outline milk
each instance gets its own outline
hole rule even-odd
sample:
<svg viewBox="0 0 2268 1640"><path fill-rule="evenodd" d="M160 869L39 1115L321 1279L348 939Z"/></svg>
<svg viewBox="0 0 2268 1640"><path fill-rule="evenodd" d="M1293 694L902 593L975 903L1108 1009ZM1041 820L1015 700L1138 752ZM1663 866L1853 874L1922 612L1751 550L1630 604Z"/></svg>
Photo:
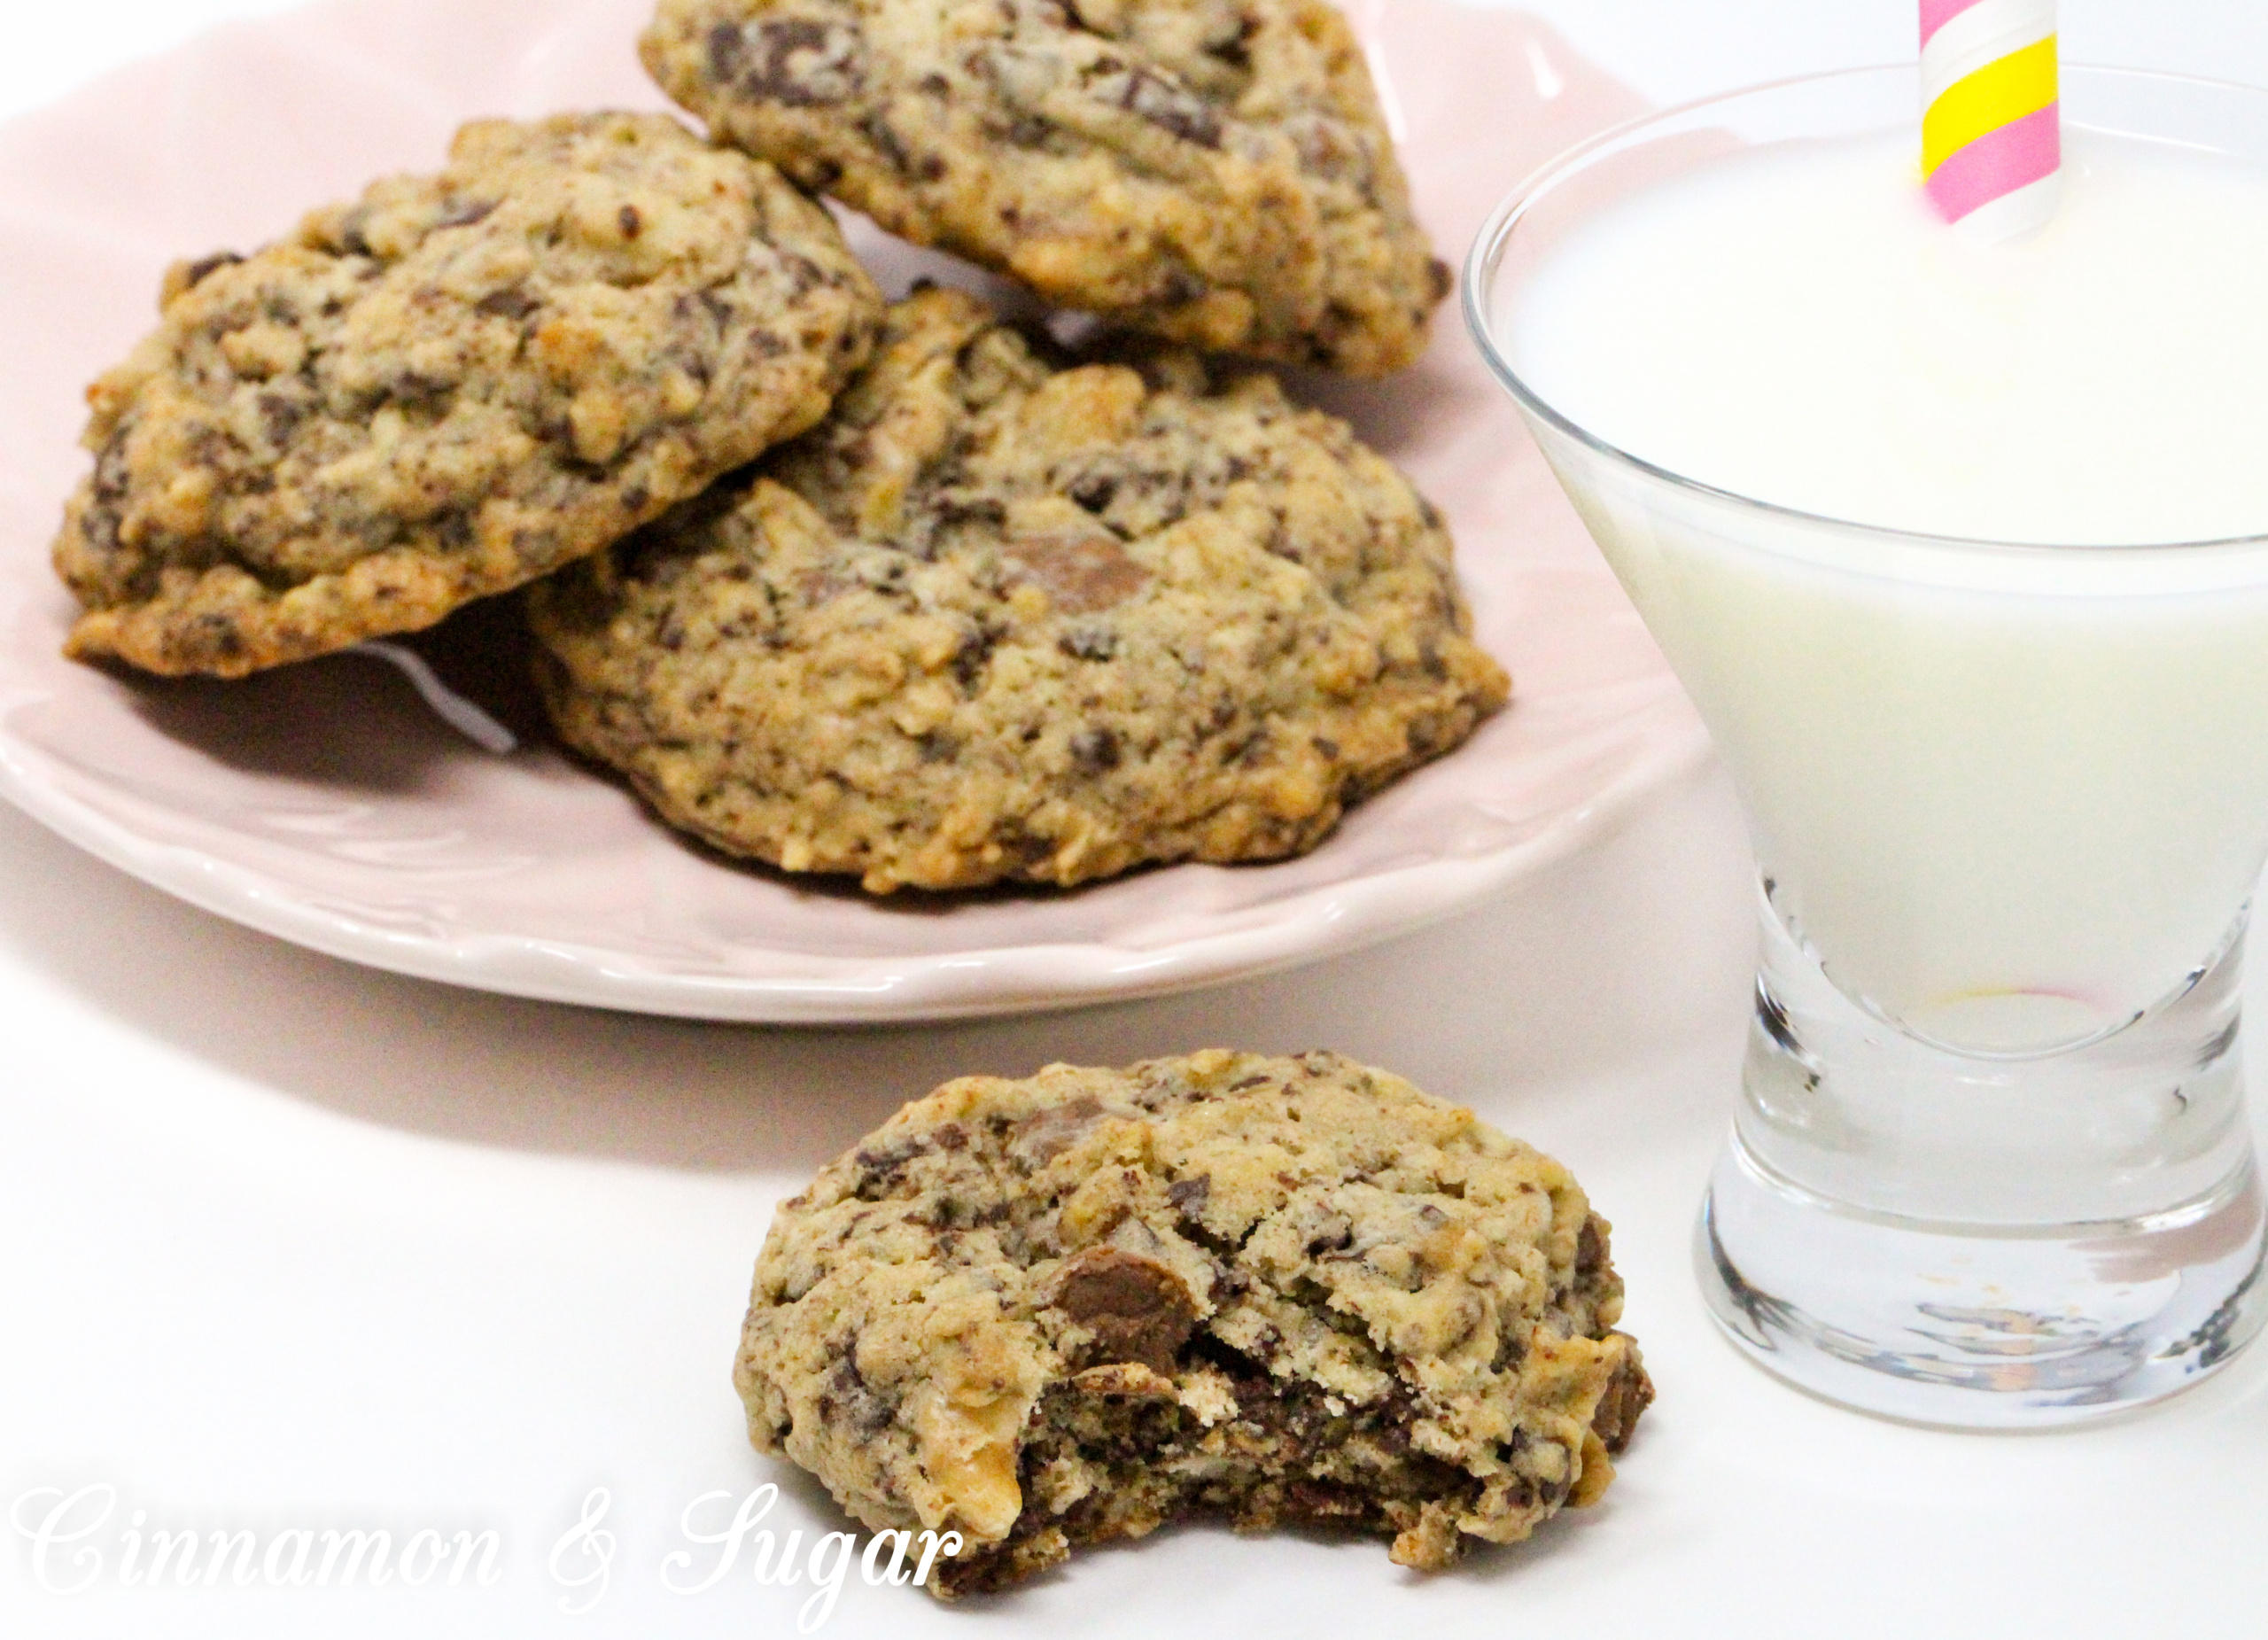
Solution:
<svg viewBox="0 0 2268 1640"><path fill-rule="evenodd" d="M2068 129L2062 206L2048 229L2018 245L1980 245L1944 228L1920 196L1910 136L1775 144L1707 159L1588 218L1555 245L1493 324L1516 372L1546 405L1598 439L1671 474L1779 508L1913 535L1829 527L1642 474L1549 427L1544 447L1704 715L1745 797L1775 908L1847 995L1926 1039L1973 1053L2028 1054L2100 1037L2179 991L2225 944L2268 851L2268 546L2153 547L2268 532L2268 175L2193 151Z"/></svg>

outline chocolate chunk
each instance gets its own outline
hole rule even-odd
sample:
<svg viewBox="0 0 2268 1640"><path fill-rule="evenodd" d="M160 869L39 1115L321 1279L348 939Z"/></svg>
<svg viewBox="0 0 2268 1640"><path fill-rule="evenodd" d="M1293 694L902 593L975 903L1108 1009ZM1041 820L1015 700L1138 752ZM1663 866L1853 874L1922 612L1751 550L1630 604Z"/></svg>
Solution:
<svg viewBox="0 0 2268 1640"><path fill-rule="evenodd" d="M492 200L471 200L454 203L447 209L439 220L438 227L444 229L475 225L485 220L498 208L498 202Z"/></svg>
<svg viewBox="0 0 2268 1640"><path fill-rule="evenodd" d="M1599 1228L1600 1221L1595 1214L1587 1219L1579 1233L1575 1261L1575 1273L1578 1280L1596 1277L1607 1263L1607 1249Z"/></svg>
<svg viewBox="0 0 2268 1640"><path fill-rule="evenodd" d="M1167 1187L1168 1201L1183 1217L1192 1220L1200 1218L1209 1199L1211 1181L1209 1173L1191 1178L1177 1180Z"/></svg>
<svg viewBox="0 0 2268 1640"><path fill-rule="evenodd" d="M1619 1455L1627 1445L1641 1416L1655 1397L1655 1390L1634 1346L1612 1379L1599 1403L1591 1425L1610 1453Z"/></svg>
<svg viewBox="0 0 2268 1640"><path fill-rule="evenodd" d="M1073 628L1058 639L1058 647L1062 652L1075 658L1090 661L1107 661L1115 656L1118 648L1116 635L1105 628Z"/></svg>
<svg viewBox="0 0 2268 1640"><path fill-rule="evenodd" d="M1106 773L1119 766L1122 754L1118 735L1108 727L1088 727L1074 735L1069 743L1069 750L1074 764L1082 773L1091 775Z"/></svg>
<svg viewBox="0 0 2268 1640"><path fill-rule="evenodd" d="M1107 1247L1088 1248L1070 1260L1060 1278L1054 1303L1094 1334L1094 1361L1138 1364L1163 1375L1172 1372L1176 1356L1195 1329L1198 1311L1186 1286L1169 1269L1155 1262Z"/></svg>
<svg viewBox="0 0 2268 1640"><path fill-rule="evenodd" d="M965 689L974 689L983 675L1000 635L987 628L980 628L962 637L951 664L956 679Z"/></svg>
<svg viewBox="0 0 2268 1640"><path fill-rule="evenodd" d="M860 120L860 129L893 169L902 175L912 175L916 162L896 131L881 113L874 113Z"/></svg>
<svg viewBox="0 0 2268 1640"><path fill-rule="evenodd" d="M893 1194L903 1180L909 1163L932 1148L927 1134L894 1138L882 1144L861 1147L852 1157L858 1170L852 1192L860 1201L879 1201Z"/></svg>
<svg viewBox="0 0 2268 1640"><path fill-rule="evenodd" d="M494 292L480 299L475 306L475 311L485 316L504 318L515 322L523 321L542 305L521 289L514 288Z"/></svg>
<svg viewBox="0 0 2268 1640"><path fill-rule="evenodd" d="M370 207L364 206L353 209L342 223L338 241L344 251L353 255L368 256L372 255L372 248L366 236L371 214Z"/></svg>
<svg viewBox="0 0 2268 1640"><path fill-rule="evenodd" d="M1091 1096L1083 1095L1062 1105L1043 1109L1021 1121L1015 1128L1015 1144L1039 1162L1045 1162L1073 1146L1084 1133L1107 1115L1103 1106Z"/></svg>
<svg viewBox="0 0 2268 1640"><path fill-rule="evenodd" d="M1223 138L1220 118L1206 103L1173 81L1138 66L1130 70L1104 75L1093 84L1096 93L1174 136L1209 149L1219 149Z"/></svg>
<svg viewBox="0 0 2268 1640"><path fill-rule="evenodd" d="M307 406L284 393L269 392L261 393L257 400L264 431L270 444L281 447L304 420L309 411Z"/></svg>
<svg viewBox="0 0 2268 1640"><path fill-rule="evenodd" d="M185 291L193 289L214 273L223 268L241 263L245 259L236 253L223 252L203 258L189 264L180 274L179 290Z"/></svg>
<svg viewBox="0 0 2268 1640"><path fill-rule="evenodd" d="M1306 1243L1305 1253L1311 1259L1344 1252L1353 1244L1353 1224L1345 1215L1334 1214L1322 1224Z"/></svg>
<svg viewBox="0 0 2268 1640"><path fill-rule="evenodd" d="M1135 594L1151 579L1149 571L1133 560L1115 539L1107 535L1073 536L1055 534L1010 542L1006 551L1018 581L1040 587L1058 611L1074 614L1091 613L1115 606Z"/></svg>
<svg viewBox="0 0 2268 1640"><path fill-rule="evenodd" d="M728 22L719 22L710 29L707 39L709 66L711 77L720 82L729 82L737 79L745 59L745 43L741 28Z"/></svg>
<svg viewBox="0 0 2268 1640"><path fill-rule="evenodd" d="M710 37L710 63L718 78L734 82L744 97L790 107L829 106L847 101L860 84L861 39L857 31L845 26L793 17L750 23L737 30L721 25Z"/></svg>

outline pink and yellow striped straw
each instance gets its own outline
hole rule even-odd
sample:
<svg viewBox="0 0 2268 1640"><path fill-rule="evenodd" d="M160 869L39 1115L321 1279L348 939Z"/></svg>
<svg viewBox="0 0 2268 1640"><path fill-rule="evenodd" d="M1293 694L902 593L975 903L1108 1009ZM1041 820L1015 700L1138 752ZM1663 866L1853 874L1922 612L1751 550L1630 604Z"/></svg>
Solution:
<svg viewBox="0 0 2268 1640"><path fill-rule="evenodd" d="M1923 175L1925 190L1941 215L1983 238L2010 237L2045 223L2054 209L2061 165L2055 0L1920 0Z"/></svg>

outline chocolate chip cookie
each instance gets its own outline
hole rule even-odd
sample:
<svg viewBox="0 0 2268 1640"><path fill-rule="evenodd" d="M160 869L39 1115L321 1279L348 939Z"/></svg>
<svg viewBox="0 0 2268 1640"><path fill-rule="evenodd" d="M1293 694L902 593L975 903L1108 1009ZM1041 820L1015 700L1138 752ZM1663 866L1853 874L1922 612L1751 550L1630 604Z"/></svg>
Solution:
<svg viewBox="0 0 2268 1640"><path fill-rule="evenodd" d="M1509 691L1503 670L1472 642L1443 523L1402 476L1330 416L1293 407L1264 376L1215 386L1192 355L1061 367L971 296L932 289L893 307L877 354L818 430L618 547L532 590L530 608L553 719L568 743L625 773L663 818L723 849L799 872L856 874L869 891L962 889L1011 880L1069 886L1154 861L1278 859L1314 846L1355 800L1459 742Z"/></svg>
<svg viewBox="0 0 2268 1640"><path fill-rule="evenodd" d="M1400 1079L1325 1053L1276 1059L1216 1051L1110 1070L1054 1066L1025 1081L965 1078L907 1107L777 1210L761 1256L734 1372L756 1446L809 1468L869 1527L961 1532L968 1546L934 1582L945 1596L1007 1584L1065 1557L1074 1544L1133 1536L1192 1515L1223 1518L1243 1529L1322 1524L1392 1539L1395 1562L1428 1570L1450 1566L1472 1541L1518 1542L1560 1508L1595 1502L1653 1392L1634 1341L1613 1329L1623 1307L1604 1224L1562 1166Z"/></svg>
<svg viewBox="0 0 2268 1640"><path fill-rule="evenodd" d="M440 175L380 181L357 202L316 212L290 238L245 259L227 254L175 268L165 281L160 328L89 390L94 471L70 502L54 564L86 610L68 641L74 657L115 657L156 672L238 675L431 624L467 600L515 587L606 545L823 416L837 386L866 357L882 304L827 215L764 163L712 149L672 120L656 116L599 114L467 126Z"/></svg>
<svg viewBox="0 0 2268 1640"><path fill-rule="evenodd" d="M1189 345L1376 377L1413 361L1449 279L1417 223L1358 40L1324 0L664 0L641 48L648 66L668 93L724 136L919 244L942 246L1021 279L1052 303L1102 315Z"/></svg>

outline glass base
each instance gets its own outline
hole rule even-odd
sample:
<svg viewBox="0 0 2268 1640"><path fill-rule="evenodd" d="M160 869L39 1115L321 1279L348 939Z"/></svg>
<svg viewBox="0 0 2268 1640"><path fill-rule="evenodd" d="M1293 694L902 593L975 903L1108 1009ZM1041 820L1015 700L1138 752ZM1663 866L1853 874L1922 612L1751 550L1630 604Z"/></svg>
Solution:
<svg viewBox="0 0 2268 1640"><path fill-rule="evenodd" d="M2100 1417L2165 1396L2220 1366L2268 1321L2261 1276L2268 1220L2244 1109L2240 1024L2241 933L2171 998L2122 1029L2058 1053L1967 1054L1911 1037L1844 996L1772 910L1767 886L1756 1007L1735 1132L1713 1174L1696 1237L1697 1270L1711 1311L1738 1347L1779 1377L1843 1404L1904 1419L1969 1428L2032 1428Z"/></svg>
<svg viewBox="0 0 2268 1640"><path fill-rule="evenodd" d="M2263 1198L2251 1161L2210 1196L2142 1219L2047 1226L1967 1226L1862 1213L1824 1200L1762 1170L1736 1136L1715 1170L1696 1233L1696 1270L1713 1317L1750 1358L1791 1384L1852 1408L1915 1422L1976 1429L2032 1429L2105 1416L2177 1393L2227 1362L2268 1318L2260 1280L2264 1247Z"/></svg>

